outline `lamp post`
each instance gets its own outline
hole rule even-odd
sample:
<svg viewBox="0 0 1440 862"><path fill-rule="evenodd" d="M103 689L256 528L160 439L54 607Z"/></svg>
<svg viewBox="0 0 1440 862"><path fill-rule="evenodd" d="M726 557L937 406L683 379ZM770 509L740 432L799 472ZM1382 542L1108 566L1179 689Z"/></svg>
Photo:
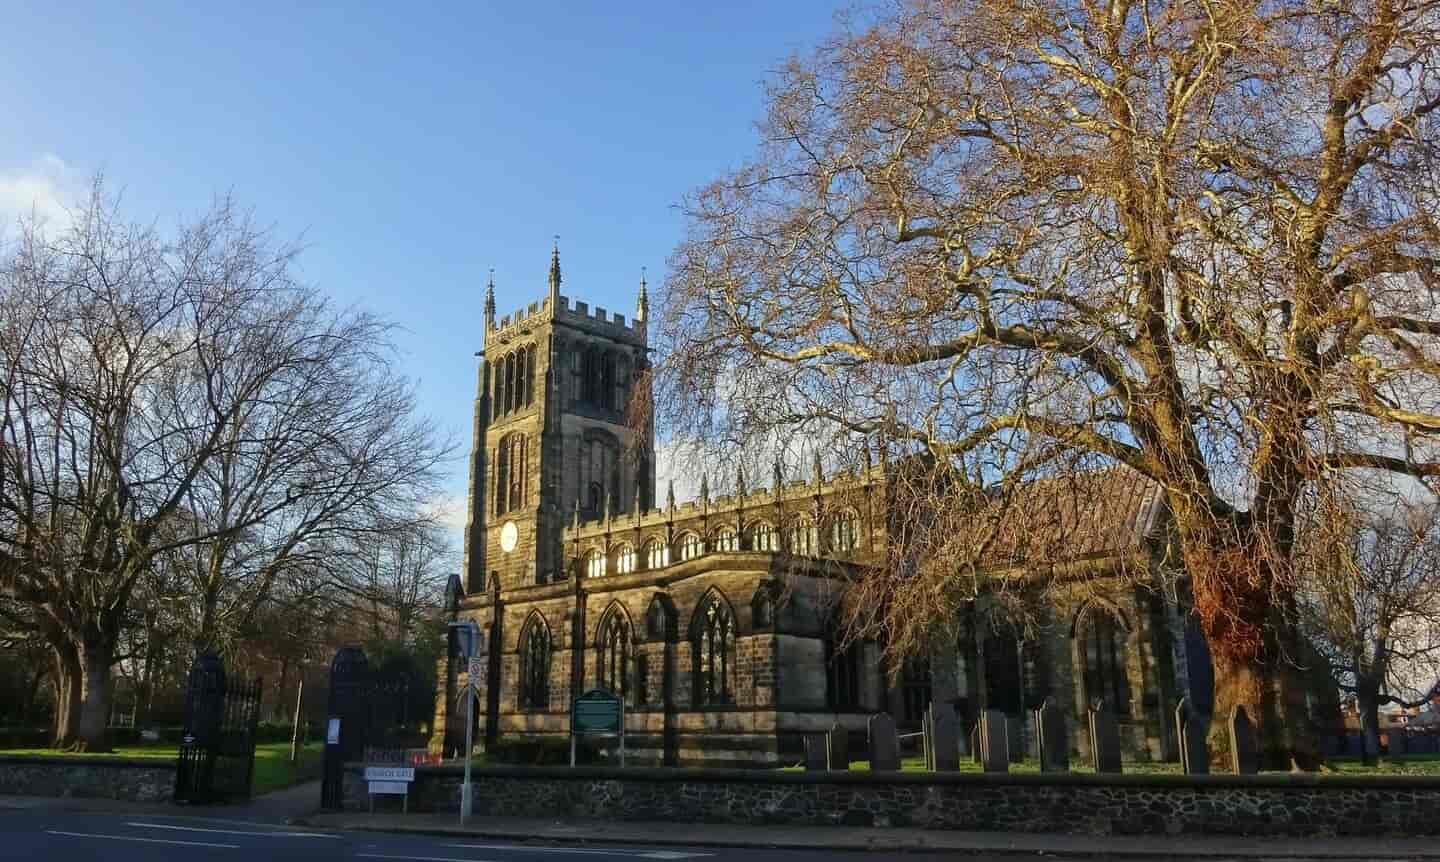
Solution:
<svg viewBox="0 0 1440 862"><path fill-rule="evenodd" d="M482 632L473 620L451 621L448 626L454 633L458 650L467 663L467 678L464 693L466 701L466 732L464 770L460 817L461 826L465 825L472 811L473 803L471 780L471 759L473 744L473 722L474 704L477 694L477 681L483 670L483 658L485 654L485 646Z"/></svg>

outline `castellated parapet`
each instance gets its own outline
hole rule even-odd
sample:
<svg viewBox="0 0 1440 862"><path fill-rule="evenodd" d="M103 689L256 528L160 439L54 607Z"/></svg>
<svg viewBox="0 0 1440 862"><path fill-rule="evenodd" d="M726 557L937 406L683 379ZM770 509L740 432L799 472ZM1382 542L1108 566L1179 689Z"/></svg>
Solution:
<svg viewBox="0 0 1440 862"><path fill-rule="evenodd" d="M587 302L573 301L563 295L559 299L559 313L555 316L558 321L595 334L606 335L623 341L646 340L648 331L645 321L630 319L620 313L612 313L599 306L591 307ZM545 298L500 318L494 328L486 328L486 342L493 340L504 341L511 337L528 331L537 325L548 322L550 300Z"/></svg>

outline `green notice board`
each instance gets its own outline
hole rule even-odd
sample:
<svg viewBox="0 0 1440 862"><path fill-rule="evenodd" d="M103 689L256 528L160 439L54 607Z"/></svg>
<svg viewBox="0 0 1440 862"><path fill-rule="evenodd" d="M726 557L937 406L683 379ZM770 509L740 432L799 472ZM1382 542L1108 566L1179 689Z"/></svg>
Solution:
<svg viewBox="0 0 1440 862"><path fill-rule="evenodd" d="M623 725L623 702L619 696L605 689L592 689L576 699L572 706L572 734L621 734Z"/></svg>

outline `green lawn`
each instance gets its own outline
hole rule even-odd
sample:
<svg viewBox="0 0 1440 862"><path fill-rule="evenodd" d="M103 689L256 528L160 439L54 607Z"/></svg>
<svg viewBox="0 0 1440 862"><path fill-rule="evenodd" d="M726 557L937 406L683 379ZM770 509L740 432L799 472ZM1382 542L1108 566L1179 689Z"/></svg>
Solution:
<svg viewBox="0 0 1440 862"><path fill-rule="evenodd" d="M257 796L320 776L324 747L322 742L311 742L301 750L298 764L289 763L289 742L257 744L252 785L252 795ZM153 743L140 746L122 746L105 755L77 752L58 751L51 749L4 749L0 754L78 758L102 756L114 756L173 760L177 754L177 746L173 743Z"/></svg>

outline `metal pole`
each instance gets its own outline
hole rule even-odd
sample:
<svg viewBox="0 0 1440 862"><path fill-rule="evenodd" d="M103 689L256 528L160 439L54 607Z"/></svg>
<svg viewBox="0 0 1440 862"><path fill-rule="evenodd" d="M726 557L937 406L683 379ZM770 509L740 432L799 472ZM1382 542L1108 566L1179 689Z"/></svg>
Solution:
<svg viewBox="0 0 1440 862"><path fill-rule="evenodd" d="M473 719L475 691L472 686L467 685L466 697L467 701L466 736L464 774L462 793L460 822L463 827L472 811L471 764L471 756L473 744Z"/></svg>
<svg viewBox="0 0 1440 862"><path fill-rule="evenodd" d="M304 681L304 665L302 664L300 669L299 684L297 688L297 695L295 708L289 759L292 764L297 762L298 752L299 729Z"/></svg>

